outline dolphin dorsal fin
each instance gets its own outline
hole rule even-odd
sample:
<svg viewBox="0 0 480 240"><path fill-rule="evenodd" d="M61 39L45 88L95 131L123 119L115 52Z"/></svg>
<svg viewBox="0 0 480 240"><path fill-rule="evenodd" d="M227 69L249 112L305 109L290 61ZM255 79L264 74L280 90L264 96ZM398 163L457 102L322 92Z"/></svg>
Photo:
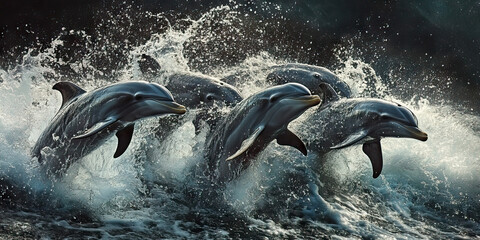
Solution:
<svg viewBox="0 0 480 240"><path fill-rule="evenodd" d="M319 86L321 90L321 95L320 93L322 100L322 106L324 106L328 103L330 102L339 100L340 98L336 91L330 85L326 83L320 83Z"/></svg>
<svg viewBox="0 0 480 240"><path fill-rule="evenodd" d="M258 126L260 127L256 128L254 132L246 139L242 142L240 149L236 151L233 155L229 156L226 160L227 161L233 160L235 158L239 156L250 148L257 138L261 133L265 127L263 126Z"/></svg>
<svg viewBox="0 0 480 240"><path fill-rule="evenodd" d="M380 139L375 139L375 140L364 143L362 149L364 153L368 156L371 162L373 170L373 178L376 178L381 174L383 166L383 159L380 141Z"/></svg>
<svg viewBox="0 0 480 240"><path fill-rule="evenodd" d="M86 92L86 91L74 84L70 82L57 82L53 87L53 89L60 91L62 95L62 104L60 109L64 107L68 101L69 102L72 99Z"/></svg>
<svg viewBox="0 0 480 240"><path fill-rule="evenodd" d="M305 145L301 139L296 135L288 129L285 131L277 137L277 143L281 145L286 145L291 146L295 148L301 152L306 156L307 154L307 150Z"/></svg>

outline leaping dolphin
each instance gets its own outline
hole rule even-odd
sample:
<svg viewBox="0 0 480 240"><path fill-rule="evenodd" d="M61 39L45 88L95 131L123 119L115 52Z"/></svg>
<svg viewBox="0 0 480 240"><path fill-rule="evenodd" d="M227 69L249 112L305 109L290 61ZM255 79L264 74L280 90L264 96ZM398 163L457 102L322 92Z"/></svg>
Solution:
<svg viewBox="0 0 480 240"><path fill-rule="evenodd" d="M202 121L205 121L210 127L214 126L219 118L220 112L218 108L225 106L231 107L235 105L243 99L236 88L213 77L196 73L175 73L166 78L165 85L171 92L175 99L183 104L189 109L197 109L196 116L193 122L197 131L199 130L199 126Z"/></svg>
<svg viewBox="0 0 480 240"><path fill-rule="evenodd" d="M113 158L121 156L126 150L131 141L134 129L134 122L143 118L167 114L182 114L186 112L185 107L175 102L170 92L164 87L158 84L137 81L114 84L88 92L69 82L59 82L52 87L61 92L63 101L60 109L49 125L40 136L32 150L32 156L37 158L46 171L48 175L61 176L72 163L96 149L115 133L118 139L118 145Z"/></svg>
<svg viewBox="0 0 480 240"><path fill-rule="evenodd" d="M287 128L288 124L299 116L309 108L320 103L320 98L316 95L311 95L310 91L303 85L296 83L290 83L272 87L255 94L243 100L234 107L229 114L224 117L206 140L206 152L205 156L208 162L208 174L213 180L221 183L232 180L243 170L249 166L251 159L255 157L258 153L265 149L270 142L277 138L277 143L294 147L306 155L307 151L303 142L293 133Z"/></svg>
<svg viewBox="0 0 480 240"><path fill-rule="evenodd" d="M231 85L213 77L198 73L182 72L178 72L169 75L165 74L165 80L164 84L169 90L175 98L178 101L188 108L197 108L204 104L211 105L215 102L221 102L231 106L242 100L242 98L235 87ZM160 64L152 57L146 54L142 54L137 62L142 73L148 77L152 75L157 76L157 81L161 70Z"/></svg>
<svg viewBox="0 0 480 240"><path fill-rule="evenodd" d="M418 120L411 110L399 104L378 99L362 98L340 99L333 89L325 83L321 87L324 93L323 98L324 104L305 120L305 127L315 126L316 130L319 134L314 139L307 143L307 149L321 153L325 153L333 149L339 149L358 144L363 144L363 151L370 159L373 169L373 178L377 178L381 173L383 166L383 161L380 140L385 137L411 138L426 142L428 135L418 128Z"/></svg>

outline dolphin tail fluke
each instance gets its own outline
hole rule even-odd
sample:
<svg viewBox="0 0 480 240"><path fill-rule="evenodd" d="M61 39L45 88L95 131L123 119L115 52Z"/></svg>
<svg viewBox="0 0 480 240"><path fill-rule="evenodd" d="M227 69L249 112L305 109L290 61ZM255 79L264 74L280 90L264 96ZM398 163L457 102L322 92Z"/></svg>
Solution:
<svg viewBox="0 0 480 240"><path fill-rule="evenodd" d="M301 139L296 135L288 129L285 131L277 137L277 143L281 145L286 145L291 146L297 149L301 152L306 156L307 154L307 150L305 145Z"/></svg>
<svg viewBox="0 0 480 240"><path fill-rule="evenodd" d="M118 143L117 148L114 154L114 158L120 157L126 150L128 147L131 141L133 135L134 129L134 124L129 124L131 125L128 125L124 128L120 130L116 133L116 135L118 139Z"/></svg>
<svg viewBox="0 0 480 240"><path fill-rule="evenodd" d="M369 158L371 162L373 170L373 178L377 178L381 173L383 166L383 160L380 139L370 141L363 144L363 151Z"/></svg>

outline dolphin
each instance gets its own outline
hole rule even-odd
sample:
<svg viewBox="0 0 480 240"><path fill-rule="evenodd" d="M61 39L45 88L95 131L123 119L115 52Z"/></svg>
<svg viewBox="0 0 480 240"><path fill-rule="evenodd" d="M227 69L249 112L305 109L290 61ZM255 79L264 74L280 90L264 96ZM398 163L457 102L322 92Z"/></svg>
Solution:
<svg viewBox="0 0 480 240"><path fill-rule="evenodd" d="M176 72L172 74L163 71L159 63L152 57L146 54L141 54L137 62L141 72L145 78L163 84L172 94L176 100L180 102L188 109L196 110L196 115L194 121L195 128L198 132L201 121L205 121L210 126L214 125L218 117L218 107L228 106L232 106L239 102L243 99L235 87L214 77L199 73L185 72ZM164 132L173 129L178 122L163 119L159 122L162 134L156 136L162 138L165 136Z"/></svg>
<svg viewBox="0 0 480 240"><path fill-rule="evenodd" d="M243 99L236 88L213 77L196 73L176 73L166 77L165 85L171 92L175 99L180 102L189 109L197 109L195 118L193 121L196 131L199 131L202 121L212 127L215 125L220 117L220 113L219 108L226 107L232 107Z"/></svg>
<svg viewBox="0 0 480 240"><path fill-rule="evenodd" d="M383 165L383 160L380 140L385 137L410 138L416 139L422 141L426 141L428 137L426 133L419 129L418 124L418 120L412 111L402 105L387 101L378 99L366 98L342 98L341 100L334 90L327 84L321 84L323 90L322 101L325 103L312 114L305 119L303 127L311 130L312 126L316 127L315 131L320 135L307 142L307 148L311 151L319 153L325 153L335 149L339 149L358 144L363 144L363 151L369 158L371 162L373 170L373 178L377 178L381 173Z"/></svg>
<svg viewBox="0 0 480 240"><path fill-rule="evenodd" d="M309 90L303 85L296 83L289 83L266 89L251 96L243 100L234 107L218 124L218 125L207 138L205 156L208 162L207 171L212 180L221 183L233 180L240 172L248 167L252 158L265 149L270 142L276 139L278 144L291 146L297 149L305 155L308 153L302 140L287 128L288 124L298 117L310 107L317 105L321 102L319 96L311 94Z"/></svg>
<svg viewBox="0 0 480 240"><path fill-rule="evenodd" d="M154 75L157 76L154 80L165 84L164 85L170 91L177 101L182 102L182 104L188 108L195 108L210 107L215 103L231 106L239 102L243 99L236 88L231 85L213 77L199 73L181 72L174 73L170 75L162 74L165 79L162 81L158 81L161 69L160 64L152 57L146 54L142 54L137 62L142 73L147 77Z"/></svg>
<svg viewBox="0 0 480 240"><path fill-rule="evenodd" d="M319 85L323 83L329 84L336 91L339 96L348 98L352 96L352 92L349 86L331 71L323 67L304 64L295 63L291 63L283 65L278 65L274 67L272 72L266 76L268 81L274 84L282 84L290 82L296 82L302 84L311 90L312 94L322 94L316 90L319 89Z"/></svg>
<svg viewBox="0 0 480 240"><path fill-rule="evenodd" d="M198 108L205 105L208 106L212 106L215 102L227 105L228 106L232 106L239 102L243 99L236 88L231 85L209 76L201 74L191 73L174 73L166 78L165 85L176 99L188 108Z"/></svg>
<svg viewBox="0 0 480 240"><path fill-rule="evenodd" d="M118 139L118 145L113 158L121 156L126 150L132 138L135 120L167 114L184 114L186 111L185 107L175 102L170 92L164 87L158 84L137 81L133 82L118 83L87 92L71 82L59 82L52 87L62 93L62 106L49 125L40 136L32 150L32 156L36 158L49 175L61 176L71 164L94 150L106 141L115 133Z"/></svg>

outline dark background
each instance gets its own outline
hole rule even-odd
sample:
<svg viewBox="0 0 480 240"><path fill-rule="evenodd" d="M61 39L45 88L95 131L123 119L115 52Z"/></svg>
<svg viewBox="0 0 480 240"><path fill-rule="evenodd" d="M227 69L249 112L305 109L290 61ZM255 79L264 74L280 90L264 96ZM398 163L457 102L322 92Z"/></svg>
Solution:
<svg viewBox="0 0 480 240"><path fill-rule="evenodd" d="M408 98L426 86L435 85L440 89L437 94L432 94L432 101L447 99L459 102L467 111L480 112L480 1L365 1L347 0L329 1L325 0L313 1L237 1L233 3L226 0L198 1L187 0L175 1L160 0L118 1L104 0L100 1L84 0L75 1L53 0L17 0L0 3L0 64L3 69L8 69L21 61L21 57L29 49L40 51L50 45L52 40L59 37L66 41L66 46L57 53L65 62L78 60L109 42L110 56L96 56L91 63L106 67L105 74L114 76L115 70L126 63L123 50L142 44L154 33L163 32L168 24L154 15L159 13L168 18L172 25L181 27L186 16L196 19L212 8L220 5L237 6L242 24L236 27L242 30L242 37L229 34L225 26L212 24L198 33L198 39L208 32L218 33L218 42L227 42L226 46L220 49L202 45L194 39L185 45L185 54L190 61L191 68L206 72L210 66L221 64L226 66L236 64L247 56L266 50L282 57L296 59L301 62L335 68L339 63L335 61L335 50L340 46L353 46L363 60L372 65L380 76ZM68 34L69 30L83 30L92 40L86 41L73 34ZM399 79L391 79L392 68ZM219 21L224 16L218 15Z"/></svg>

